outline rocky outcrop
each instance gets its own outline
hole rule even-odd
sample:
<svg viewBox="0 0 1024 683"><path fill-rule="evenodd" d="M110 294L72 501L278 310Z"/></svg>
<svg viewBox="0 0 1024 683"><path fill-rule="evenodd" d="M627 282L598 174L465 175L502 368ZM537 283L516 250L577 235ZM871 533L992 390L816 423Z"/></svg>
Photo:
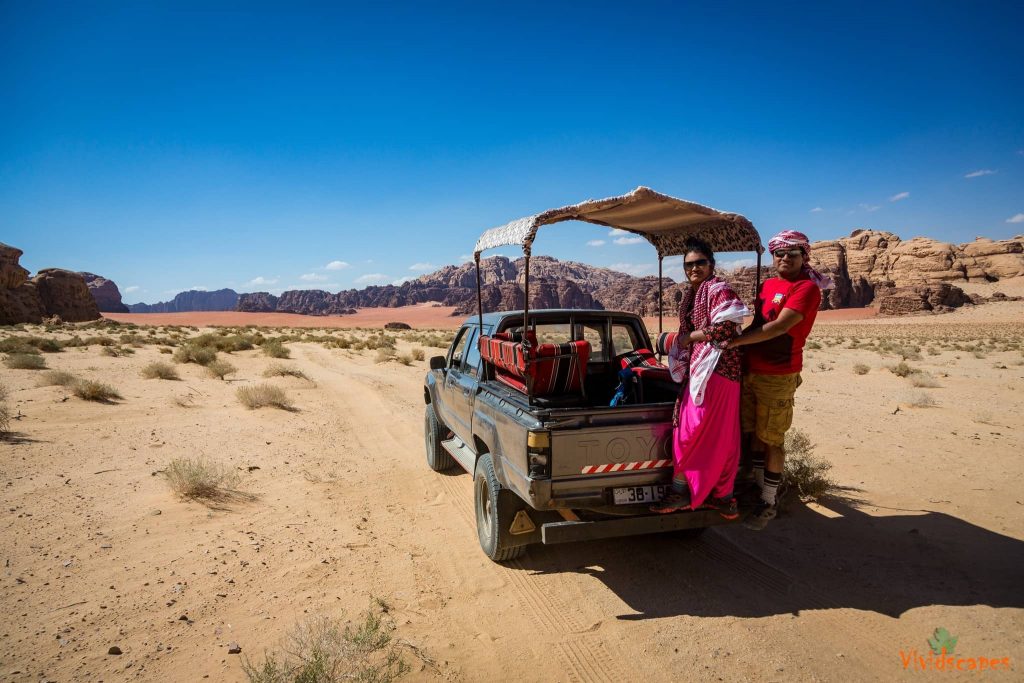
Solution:
<svg viewBox="0 0 1024 683"><path fill-rule="evenodd" d="M0 243L0 324L37 323L55 316L66 322L77 322L99 319L100 313L82 275L67 270L52 268L42 270L34 277L29 280L27 270L20 266L19 260L23 252L19 249Z"/></svg>
<svg viewBox="0 0 1024 683"><path fill-rule="evenodd" d="M121 295L116 283L101 276L86 272L77 273L82 276L100 312L126 313L130 312L128 307L122 303Z"/></svg>
<svg viewBox="0 0 1024 683"><path fill-rule="evenodd" d="M253 293L244 293L240 294L236 305L236 310L243 312L275 312L279 298L266 292L255 292Z"/></svg>
<svg viewBox="0 0 1024 683"><path fill-rule="evenodd" d="M150 304L141 303L129 305L129 310L133 313L157 313L203 311L231 311L236 310L239 296L234 290L225 288L213 291L191 290L177 294L172 301Z"/></svg>
<svg viewBox="0 0 1024 683"><path fill-rule="evenodd" d="M83 277L76 272L55 268L41 269L30 281L35 287L45 317L57 316L65 322L80 322L98 319L100 315L96 302L91 295Z"/></svg>
<svg viewBox="0 0 1024 683"><path fill-rule="evenodd" d="M960 288L948 283L937 283L935 284L884 288L878 292L879 313L886 315L903 315L926 312L945 312L973 302Z"/></svg>

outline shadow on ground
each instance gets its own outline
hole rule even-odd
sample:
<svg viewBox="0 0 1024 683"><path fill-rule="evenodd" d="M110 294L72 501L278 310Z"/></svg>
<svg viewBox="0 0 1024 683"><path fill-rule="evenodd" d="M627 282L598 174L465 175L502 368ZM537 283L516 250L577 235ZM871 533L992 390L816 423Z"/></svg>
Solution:
<svg viewBox="0 0 1024 683"><path fill-rule="evenodd" d="M513 566L539 574L574 572L590 574L604 583L636 613L619 615L625 621L681 615L759 617L817 609L852 608L897 617L910 609L935 605L958 606L1024 607L1020 580L1024 557L1024 542L985 529L943 513L920 510L884 510L885 516L868 515L847 502L833 499L822 503L836 517L825 516L800 505L759 533L734 525L709 530L701 538L688 541L666 535L613 539L568 545L531 547L527 555Z"/></svg>

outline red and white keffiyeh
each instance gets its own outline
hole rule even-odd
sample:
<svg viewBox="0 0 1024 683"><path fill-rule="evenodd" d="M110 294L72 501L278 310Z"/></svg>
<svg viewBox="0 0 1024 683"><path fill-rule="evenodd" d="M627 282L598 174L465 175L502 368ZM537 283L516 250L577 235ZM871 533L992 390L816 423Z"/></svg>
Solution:
<svg viewBox="0 0 1024 683"><path fill-rule="evenodd" d="M726 281L716 277L711 277L701 283L695 293L691 286L682 303L682 310L692 310L692 326L688 322L685 315L681 316L681 324L679 334L669 354L669 368L674 381L683 382L689 373L689 389L693 403L700 406L703 402L705 389L712 373L717 365L727 341L717 345L710 341L694 343L688 347L682 344L682 340L689 332L727 321L738 325L742 324L744 316L750 315L750 311Z"/></svg>
<svg viewBox="0 0 1024 683"><path fill-rule="evenodd" d="M830 290L836 288L830 277L821 273L809 265L810 251L810 243L806 235L798 231L792 230L783 230L770 239L768 245L769 252L773 252L777 249L797 247L802 250L804 257L803 269L811 280L822 290Z"/></svg>

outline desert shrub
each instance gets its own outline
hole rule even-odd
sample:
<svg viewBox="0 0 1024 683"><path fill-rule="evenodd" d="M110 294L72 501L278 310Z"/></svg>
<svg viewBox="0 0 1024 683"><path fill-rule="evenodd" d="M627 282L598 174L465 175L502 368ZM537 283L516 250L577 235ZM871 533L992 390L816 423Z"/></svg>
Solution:
<svg viewBox="0 0 1024 683"><path fill-rule="evenodd" d="M339 683L343 681L362 681L378 683L389 683L408 673L410 669L393 638L394 625L386 621L378 608L372 608L365 613L361 622L351 625L344 625L339 618L315 617L299 624L288 634L285 642L278 653L265 653L262 661L257 663L243 659L243 670L250 683Z"/></svg>
<svg viewBox="0 0 1024 683"><path fill-rule="evenodd" d="M909 397L907 402L910 406L919 408L934 407L936 403L935 399L930 395L924 392L919 392Z"/></svg>
<svg viewBox="0 0 1024 683"><path fill-rule="evenodd" d="M237 368L227 361L221 360L216 360L206 365L206 371L211 376L223 380L228 375L237 372Z"/></svg>
<svg viewBox="0 0 1024 683"><path fill-rule="evenodd" d="M114 388L106 384L96 381L83 379L75 382L72 386L72 390L76 397L86 400L100 402L108 402L114 399L121 399L122 397Z"/></svg>
<svg viewBox="0 0 1024 683"><path fill-rule="evenodd" d="M862 363L858 363L853 366L853 372L858 375L865 375L870 371L870 367L867 365Z"/></svg>
<svg viewBox="0 0 1024 683"><path fill-rule="evenodd" d="M278 339L272 339L264 342L261 348L266 356L274 358L290 358L290 350L282 345L284 344Z"/></svg>
<svg viewBox="0 0 1024 683"><path fill-rule="evenodd" d="M11 354L29 354L36 355L41 352L36 346L30 343L31 337L15 336L0 340L0 352Z"/></svg>
<svg viewBox="0 0 1024 683"><path fill-rule="evenodd" d="M928 347L927 350L927 354L935 356L935 355L939 355L943 352L942 351L934 347Z"/></svg>
<svg viewBox="0 0 1024 683"><path fill-rule="evenodd" d="M4 361L5 366L12 369L19 369L38 370L46 368L46 363L44 358L38 355L26 353L14 353L7 356Z"/></svg>
<svg viewBox="0 0 1024 683"><path fill-rule="evenodd" d="M262 373L264 377L285 376L289 376L310 381L312 381L305 373L298 369L286 366L278 363L274 363L267 367Z"/></svg>
<svg viewBox="0 0 1024 683"><path fill-rule="evenodd" d="M264 407L274 407L286 410L292 410L293 406L285 391L279 387L264 383L239 387L236 393L238 400L249 409L256 409Z"/></svg>
<svg viewBox="0 0 1024 683"><path fill-rule="evenodd" d="M821 343L811 340L806 343L806 348L812 350L818 350L822 348Z"/></svg>
<svg viewBox="0 0 1024 683"><path fill-rule="evenodd" d="M187 498L214 499L234 490L238 482L239 476L237 472L222 464L213 462L205 458L176 458L170 462L164 472L170 486L180 497Z"/></svg>
<svg viewBox="0 0 1024 683"><path fill-rule="evenodd" d="M414 360L412 354L408 353L404 353L396 356L396 360L403 365L407 366L411 365Z"/></svg>
<svg viewBox="0 0 1024 683"><path fill-rule="evenodd" d="M37 386L57 386L68 387L73 385L78 379L75 375L69 372L60 370L47 370L41 374L37 382Z"/></svg>
<svg viewBox="0 0 1024 683"><path fill-rule="evenodd" d="M374 362L378 364L382 363L387 362L393 358L394 354L392 350L387 348L378 348L375 355Z"/></svg>
<svg viewBox="0 0 1024 683"><path fill-rule="evenodd" d="M974 350L972 353L973 356L978 359L982 359L986 358L986 354L984 351L980 350Z"/></svg>
<svg viewBox="0 0 1024 683"><path fill-rule="evenodd" d="M925 371L918 371L911 374L908 378L912 385L913 386L919 388L935 388L941 386L934 376Z"/></svg>
<svg viewBox="0 0 1024 683"><path fill-rule="evenodd" d="M88 346L94 345L107 346L112 346L116 345L116 341L110 337L102 336L91 336L85 338L83 341L83 345Z"/></svg>
<svg viewBox="0 0 1024 683"><path fill-rule="evenodd" d="M162 354L172 354L174 349L166 347L161 347L157 350Z"/></svg>
<svg viewBox="0 0 1024 683"><path fill-rule="evenodd" d="M425 352L422 348L417 348L412 350L412 356L414 360L421 361L425 360Z"/></svg>
<svg viewBox="0 0 1024 683"><path fill-rule="evenodd" d="M797 429L792 429L786 434L785 447L786 455L784 469L784 479L788 491L795 492L802 501L813 500L826 495L836 487L836 483L828 476L832 464L814 455L813 451L814 445L805 433Z"/></svg>
<svg viewBox="0 0 1024 683"><path fill-rule="evenodd" d="M101 354L106 356L115 357L119 357L121 354L118 349L112 346L106 346L101 348Z"/></svg>
<svg viewBox="0 0 1024 683"><path fill-rule="evenodd" d="M6 401L0 401L0 434L8 434L10 427L10 420L11 418L10 409Z"/></svg>
<svg viewBox="0 0 1024 683"><path fill-rule="evenodd" d="M147 379L154 379L175 380L179 379L176 369L171 364L160 361L156 361L148 364L141 370L141 375Z"/></svg>
<svg viewBox="0 0 1024 683"><path fill-rule="evenodd" d="M889 370L894 374L900 377L904 378L916 372L916 370L905 362L901 361L900 363L889 366Z"/></svg>
<svg viewBox="0 0 1024 683"><path fill-rule="evenodd" d="M174 353L173 358L177 363L193 363L204 366L216 360L217 356L215 349L205 346L198 346L191 343L178 347Z"/></svg>
<svg viewBox="0 0 1024 683"><path fill-rule="evenodd" d="M9 391L6 385L0 383L0 401L6 401L9 396Z"/></svg>

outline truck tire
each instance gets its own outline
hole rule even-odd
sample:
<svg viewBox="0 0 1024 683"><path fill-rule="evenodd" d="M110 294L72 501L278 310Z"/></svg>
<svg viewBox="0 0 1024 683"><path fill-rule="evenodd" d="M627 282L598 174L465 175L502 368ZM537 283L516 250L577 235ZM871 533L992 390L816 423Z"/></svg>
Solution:
<svg viewBox="0 0 1024 683"><path fill-rule="evenodd" d="M526 550L526 545L513 545L509 540L507 530L515 514L517 497L511 491L502 488L496 477L491 454L485 453L478 460L474 477L474 493L477 531L481 547L486 555L495 562L506 562L520 557Z"/></svg>
<svg viewBox="0 0 1024 683"><path fill-rule="evenodd" d="M444 448L441 443L446 435L447 430L439 421L434 411L432 404L427 404L425 411L425 421L424 425L426 458L428 466L435 472L442 472L452 469L456 463L454 459Z"/></svg>

